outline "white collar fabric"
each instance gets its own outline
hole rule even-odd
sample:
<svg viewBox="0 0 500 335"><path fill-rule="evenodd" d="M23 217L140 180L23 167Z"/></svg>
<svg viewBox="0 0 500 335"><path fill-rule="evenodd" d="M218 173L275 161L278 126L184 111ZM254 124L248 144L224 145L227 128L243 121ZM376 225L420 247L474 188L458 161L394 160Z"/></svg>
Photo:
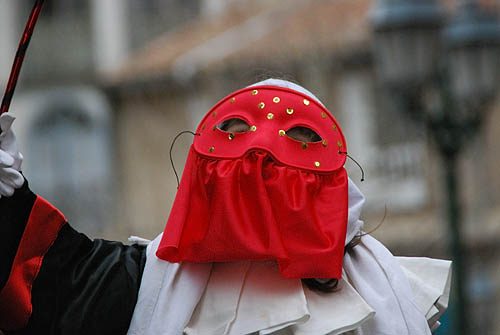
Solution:
<svg viewBox="0 0 500 335"><path fill-rule="evenodd" d="M192 314L204 291L210 276L212 264L208 263L169 263L156 257L156 251L162 235L161 233L157 238L148 245L146 262L139 291L138 298L127 335L178 335L183 334L183 330L190 320ZM128 239L132 242L144 242Z"/></svg>
<svg viewBox="0 0 500 335"><path fill-rule="evenodd" d="M147 259L137 303L128 334L133 335L178 335L184 333L190 335L294 334L299 335L343 334L351 330L356 334L382 334L386 335L415 334L429 334L428 325L420 323L423 313L434 330L439 324L437 320L447 306L450 282L450 262L423 258L394 258L404 273L405 277L397 280L409 281L416 298L409 310L403 310L404 300L396 296L398 288L392 293L384 289L385 281L360 274L361 270L344 272L337 292L326 294L313 292L302 286L300 280L286 279L280 276L277 265L273 262L196 263L169 263L159 259L155 255L161 235L148 246ZM355 248L362 251L361 255L371 250L366 245L367 238L363 236L362 243ZM363 287L357 279L358 275L372 284ZM350 278L356 278L357 284L351 283Z"/></svg>

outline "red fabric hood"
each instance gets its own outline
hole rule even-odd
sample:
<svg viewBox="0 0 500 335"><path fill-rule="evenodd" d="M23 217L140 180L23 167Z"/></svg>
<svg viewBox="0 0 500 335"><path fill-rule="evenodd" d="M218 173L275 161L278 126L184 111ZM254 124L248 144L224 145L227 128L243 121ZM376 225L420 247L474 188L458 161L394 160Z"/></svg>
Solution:
<svg viewBox="0 0 500 335"><path fill-rule="evenodd" d="M208 113L198 128L194 143L190 150L178 192L157 252L159 258L172 262L190 261L195 262L212 262L276 260L284 277L299 278L340 278L348 214L348 179L343 164L346 155L339 156L339 146L345 148L345 141L337 122L323 106L311 99L305 105L303 94L290 90L266 86L241 90L225 98ZM327 138L334 143L330 146L320 144L312 150L302 148L299 142L277 133L284 123L290 128L295 117L297 124L305 124L318 131L323 139ZM252 122L261 132L228 138L227 134L213 127L220 122L235 115L234 110L238 111L236 115ZM262 116L261 101L268 107L265 113L273 113L276 117L272 119ZM210 141L217 141L217 152L205 150ZM317 160L326 162L320 168L310 163ZM286 112L287 108L294 108L293 115ZM284 136L287 144L277 141ZM241 142L232 141L239 137Z"/></svg>

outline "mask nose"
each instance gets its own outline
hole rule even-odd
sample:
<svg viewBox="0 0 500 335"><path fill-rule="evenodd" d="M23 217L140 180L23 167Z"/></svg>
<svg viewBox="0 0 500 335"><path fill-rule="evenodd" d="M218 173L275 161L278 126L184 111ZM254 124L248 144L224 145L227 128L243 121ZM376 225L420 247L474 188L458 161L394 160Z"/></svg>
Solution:
<svg viewBox="0 0 500 335"><path fill-rule="evenodd" d="M259 125L257 127L250 138L249 145L250 149L260 150L263 152L268 152L268 149L274 147L278 144L279 136L279 132L275 128L277 127L271 123L268 119L269 123L264 121Z"/></svg>

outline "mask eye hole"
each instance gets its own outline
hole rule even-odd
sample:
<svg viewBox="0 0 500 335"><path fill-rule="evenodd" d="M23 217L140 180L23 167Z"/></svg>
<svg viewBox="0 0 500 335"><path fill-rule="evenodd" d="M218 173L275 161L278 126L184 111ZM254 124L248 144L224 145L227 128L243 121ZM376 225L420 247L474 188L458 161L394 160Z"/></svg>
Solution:
<svg viewBox="0 0 500 335"><path fill-rule="evenodd" d="M234 133L240 133L248 131L250 127L247 122L241 119L237 118L231 118L226 120L225 120L217 125L218 126L216 127L225 132Z"/></svg>
<svg viewBox="0 0 500 335"><path fill-rule="evenodd" d="M297 127L290 128L290 129L286 131L286 135L291 138L298 141L303 142L318 142L322 141L322 138L313 130L309 128L301 126L297 126Z"/></svg>

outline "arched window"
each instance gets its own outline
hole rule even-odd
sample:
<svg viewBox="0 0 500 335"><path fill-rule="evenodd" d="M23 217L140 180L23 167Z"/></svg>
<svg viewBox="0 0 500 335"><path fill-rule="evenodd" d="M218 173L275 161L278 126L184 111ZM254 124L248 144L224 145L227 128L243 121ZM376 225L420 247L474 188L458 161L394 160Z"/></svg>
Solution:
<svg viewBox="0 0 500 335"><path fill-rule="evenodd" d="M102 224L110 223L112 187L110 126L107 107L98 94L73 90L66 90L48 93L42 106L30 128L27 159L31 188L58 207L76 228L92 235L101 233L105 228Z"/></svg>

